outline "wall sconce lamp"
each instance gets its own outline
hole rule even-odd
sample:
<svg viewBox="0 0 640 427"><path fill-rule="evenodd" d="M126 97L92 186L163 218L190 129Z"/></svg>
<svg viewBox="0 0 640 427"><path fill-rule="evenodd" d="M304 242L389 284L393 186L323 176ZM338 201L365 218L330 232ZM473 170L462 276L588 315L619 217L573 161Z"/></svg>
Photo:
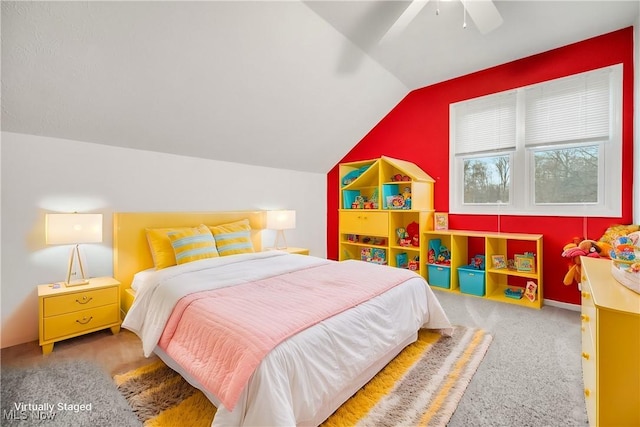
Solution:
<svg viewBox="0 0 640 427"><path fill-rule="evenodd" d="M287 249L287 244L284 232L285 229L295 229L296 223L296 211L292 210L278 210L276 211L267 211L266 224L266 229L276 230L277 232L274 244L274 249Z"/></svg>
<svg viewBox="0 0 640 427"><path fill-rule="evenodd" d="M88 284L89 280L86 278L84 268L79 250L79 244L84 243L98 243L102 242L103 221L102 214L85 214L73 213L69 214L46 214L46 244L71 244L76 245L71 249L65 286L74 286ZM72 281L70 280L75 256L77 258L82 278Z"/></svg>

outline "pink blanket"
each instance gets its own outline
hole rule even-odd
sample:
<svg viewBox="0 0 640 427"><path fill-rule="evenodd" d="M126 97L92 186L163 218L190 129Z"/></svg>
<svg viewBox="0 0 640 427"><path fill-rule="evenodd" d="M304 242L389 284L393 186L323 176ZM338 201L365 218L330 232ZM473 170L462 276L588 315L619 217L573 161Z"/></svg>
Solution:
<svg viewBox="0 0 640 427"><path fill-rule="evenodd" d="M325 264L257 281L219 289L190 294L179 301L169 319L159 343L160 347L192 375L231 412L249 379L265 355L280 343L295 334L328 318L366 301L416 276L410 271L354 261Z"/></svg>

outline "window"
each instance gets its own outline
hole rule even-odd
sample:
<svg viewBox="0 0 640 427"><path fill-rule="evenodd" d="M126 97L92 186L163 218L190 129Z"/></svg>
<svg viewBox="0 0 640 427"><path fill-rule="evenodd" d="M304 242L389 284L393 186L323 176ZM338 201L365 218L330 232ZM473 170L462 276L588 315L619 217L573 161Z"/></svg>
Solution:
<svg viewBox="0 0 640 427"><path fill-rule="evenodd" d="M621 160L622 64L457 103L450 105L450 187L451 213L487 214L590 216L621 216Z"/></svg>

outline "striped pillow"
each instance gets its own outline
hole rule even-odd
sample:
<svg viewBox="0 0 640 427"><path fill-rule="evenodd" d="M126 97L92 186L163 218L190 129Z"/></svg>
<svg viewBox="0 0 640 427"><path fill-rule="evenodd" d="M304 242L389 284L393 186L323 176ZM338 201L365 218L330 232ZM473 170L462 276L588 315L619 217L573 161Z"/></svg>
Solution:
<svg viewBox="0 0 640 427"><path fill-rule="evenodd" d="M201 225L196 228L191 228L183 230L169 232L168 236L174 251L177 264L179 265L198 260L210 258L219 256L216 247L215 241L211 232L205 225Z"/></svg>
<svg viewBox="0 0 640 427"><path fill-rule="evenodd" d="M148 228L145 230L147 239L155 268L160 269L176 265L175 253L167 233L186 230L192 227L174 227L172 228Z"/></svg>
<svg viewBox="0 0 640 427"><path fill-rule="evenodd" d="M251 239L251 229L248 218L236 222L209 227L214 237L217 249L220 256L233 255L231 254L253 253L254 250Z"/></svg>

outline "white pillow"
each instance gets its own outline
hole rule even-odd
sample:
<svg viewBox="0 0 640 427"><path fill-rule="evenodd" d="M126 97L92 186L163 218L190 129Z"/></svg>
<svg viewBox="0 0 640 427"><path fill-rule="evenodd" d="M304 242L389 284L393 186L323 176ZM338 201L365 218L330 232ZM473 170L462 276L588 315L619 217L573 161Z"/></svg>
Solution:
<svg viewBox="0 0 640 427"><path fill-rule="evenodd" d="M132 282L131 287L134 291L138 291L146 285L149 280L157 270L154 268L149 268L149 269L141 271L135 274Z"/></svg>

